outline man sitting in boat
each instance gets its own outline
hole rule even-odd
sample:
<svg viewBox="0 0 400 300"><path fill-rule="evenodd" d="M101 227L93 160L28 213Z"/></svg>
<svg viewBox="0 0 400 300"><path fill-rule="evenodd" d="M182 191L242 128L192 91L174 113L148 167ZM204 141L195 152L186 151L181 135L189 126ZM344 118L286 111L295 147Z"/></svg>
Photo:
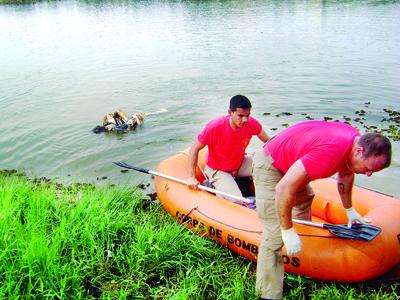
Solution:
<svg viewBox="0 0 400 300"><path fill-rule="evenodd" d="M308 182L322 178L326 178L338 173L337 188L348 218L349 227L355 222L365 223L366 221L352 206L352 191L355 174L363 174L369 176L389 166L391 162L391 143L387 138L377 133L368 133L361 136L357 130L348 124L337 122L315 121L305 121L288 128L267 142L263 148L258 150L254 155L253 175L257 205L257 212L263 228L257 263L256 284L256 294L265 299L282 299L284 267L280 248L285 245L288 255L291 256L301 251L302 245L300 238L293 227L292 218L307 220L311 220L311 206L314 194Z"/></svg>
<svg viewBox="0 0 400 300"><path fill-rule="evenodd" d="M144 119L143 114L135 113L128 117L123 111L119 110L119 111L110 112L104 116L103 121L103 126L96 126L93 130L94 133L109 132L125 133L129 130L134 130L138 125L142 125L144 123Z"/></svg>
<svg viewBox="0 0 400 300"><path fill-rule="evenodd" d="M188 170L189 176L187 180L188 186L193 189L197 189L199 183L195 177L199 151L207 145L208 149L206 160L205 174L206 174L210 183L218 190L242 197L242 194L234 178L239 177L251 176L252 162L252 158L245 155L245 151L253 135L255 135L264 143L270 139L258 121L250 116L251 110L251 103L247 97L241 95L237 95L231 98L227 115L219 117L208 122L192 145L189 154L189 159ZM234 202L235 200L220 196L230 201Z"/></svg>

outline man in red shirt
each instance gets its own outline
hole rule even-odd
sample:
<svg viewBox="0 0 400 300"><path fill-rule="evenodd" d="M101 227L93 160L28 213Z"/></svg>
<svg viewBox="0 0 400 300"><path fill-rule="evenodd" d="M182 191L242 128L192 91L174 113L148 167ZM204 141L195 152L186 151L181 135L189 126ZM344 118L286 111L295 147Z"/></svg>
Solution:
<svg viewBox="0 0 400 300"><path fill-rule="evenodd" d="M293 255L301 251L301 240L293 227L292 218L311 220L311 206L314 194L308 182L321 178L326 178L338 173L338 191L348 217L349 226L355 222L365 223L366 221L352 206L352 190L355 174L364 174L368 176L389 166L391 162L391 143L387 138L377 133L368 133L361 136L357 130L351 126L340 122L309 121L300 123L290 127L271 139L254 155L253 174L257 203L257 212L263 227L263 232L258 255L256 279L256 293L264 299L281 299L282 295L284 270L281 255L281 249L284 244L289 256Z"/></svg>
<svg viewBox="0 0 400 300"><path fill-rule="evenodd" d="M237 95L231 98L228 111L228 115L219 117L207 123L202 131L192 145L189 154L189 159L188 170L189 176L187 180L189 188L196 189L199 183L195 177L195 172L197 164L199 151L207 145L208 149L206 160L205 172L213 186L218 190L238 196L242 196L241 191L233 178L238 177L251 176L252 162L251 157L245 155L245 151L253 135L256 135L264 144L269 138L259 122L250 116L251 108L251 103L247 97L241 95ZM228 198L227 200L236 201Z"/></svg>

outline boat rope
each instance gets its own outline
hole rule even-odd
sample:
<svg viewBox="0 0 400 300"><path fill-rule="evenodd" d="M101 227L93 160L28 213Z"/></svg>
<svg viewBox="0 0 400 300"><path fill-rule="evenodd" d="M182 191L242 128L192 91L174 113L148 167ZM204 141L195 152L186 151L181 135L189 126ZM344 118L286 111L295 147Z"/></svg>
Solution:
<svg viewBox="0 0 400 300"><path fill-rule="evenodd" d="M249 230L237 227L220 221L216 219L211 217L199 210L197 206L193 208L192 208L188 214L186 215L189 216L194 210L196 211L203 216L215 222L228 227L245 232L252 233L257 233L262 234L262 232L260 231ZM345 239L340 237L332 235L330 236L321 235L303 234L299 234L299 236L310 237L330 238Z"/></svg>
<svg viewBox="0 0 400 300"><path fill-rule="evenodd" d="M330 236L320 235L304 234L297 234L300 236L309 237L313 237L328 238L347 239L345 238L344 238L332 235Z"/></svg>
<svg viewBox="0 0 400 300"><path fill-rule="evenodd" d="M188 216L195 210L197 210L198 206L197 206L193 208L185 215Z"/></svg>
<svg viewBox="0 0 400 300"><path fill-rule="evenodd" d="M228 227L245 232L253 233L257 233L261 234L262 233L261 231L257 231L249 230L245 229L230 225L213 218L202 212L196 207L189 212L193 212L191 211L196 210L200 214L205 217L213 221Z"/></svg>

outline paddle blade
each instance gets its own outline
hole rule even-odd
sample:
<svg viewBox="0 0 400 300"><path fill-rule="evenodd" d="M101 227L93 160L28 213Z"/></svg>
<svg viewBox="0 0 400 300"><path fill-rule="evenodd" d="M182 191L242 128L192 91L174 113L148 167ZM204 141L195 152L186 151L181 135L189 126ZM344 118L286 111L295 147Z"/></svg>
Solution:
<svg viewBox="0 0 400 300"><path fill-rule="evenodd" d="M382 231L381 228L368 224L353 224L351 228L348 228L347 225L342 225L324 224L324 228L328 229L331 233L335 235L343 238L360 240L365 241L371 241Z"/></svg>
<svg viewBox="0 0 400 300"><path fill-rule="evenodd" d="M151 170L148 169L137 167L134 166L124 162L118 161L113 163L119 166L124 168L131 169L141 172L149 174L149 171Z"/></svg>

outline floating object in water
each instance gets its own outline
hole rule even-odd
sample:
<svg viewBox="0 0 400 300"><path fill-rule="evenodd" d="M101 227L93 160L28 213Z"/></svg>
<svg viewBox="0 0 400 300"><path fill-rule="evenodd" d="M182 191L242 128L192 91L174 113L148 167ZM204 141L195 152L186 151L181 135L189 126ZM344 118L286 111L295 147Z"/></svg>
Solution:
<svg viewBox="0 0 400 300"><path fill-rule="evenodd" d="M103 119L103 126L96 126L92 131L95 133L108 132L125 133L129 131L129 130L133 130L140 126L144 124L144 117L147 116L167 112L166 108L161 110L153 112L147 113L133 113L128 117L124 111L120 110L112 112L105 115Z"/></svg>

